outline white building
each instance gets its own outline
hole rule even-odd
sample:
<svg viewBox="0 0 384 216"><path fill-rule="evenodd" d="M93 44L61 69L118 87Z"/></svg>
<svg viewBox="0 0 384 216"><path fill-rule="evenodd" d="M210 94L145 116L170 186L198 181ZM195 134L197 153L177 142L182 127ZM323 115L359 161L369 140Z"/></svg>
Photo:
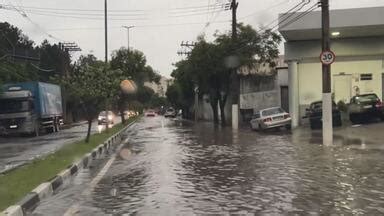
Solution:
<svg viewBox="0 0 384 216"><path fill-rule="evenodd" d="M378 7L374 8L365 8L334 10L330 12L330 21L332 37L331 49L336 55L336 62L332 64L331 68L332 74L332 93L334 94L335 102L343 101L348 103L351 97L357 93L375 93L381 98L383 97L384 61L384 7ZM302 117L305 113L305 110L311 102L322 99L322 67L319 57L322 50L321 45L321 12L317 11L309 14L295 22L287 26L281 25L279 30L286 41L285 46L285 59L288 64L289 76L289 105L294 127L300 124ZM280 22L290 15L280 15ZM291 17L294 18L300 14L295 14Z"/></svg>

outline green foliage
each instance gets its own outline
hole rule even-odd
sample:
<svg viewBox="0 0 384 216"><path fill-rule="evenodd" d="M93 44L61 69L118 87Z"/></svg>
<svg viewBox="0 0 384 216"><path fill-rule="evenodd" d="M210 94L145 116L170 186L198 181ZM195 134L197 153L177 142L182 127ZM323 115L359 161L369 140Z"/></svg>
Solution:
<svg viewBox="0 0 384 216"><path fill-rule="evenodd" d="M248 25L238 24L238 37L236 41L233 41L230 33L220 34L216 32L214 42L207 42L204 38L200 36L197 43L193 49L190 56L185 60L175 63L176 68L171 75L175 78L175 83L168 90L167 95L168 99L172 104L186 108L191 106L193 101L195 85L198 87L200 95L209 94L213 112L217 111L217 104L219 104L222 111L225 107L226 101L229 95L231 82L233 78L233 72L242 66L250 66L256 63L262 64L267 63L272 67L276 66L275 61L279 53L278 46L281 41L280 35L269 30L265 31L261 34ZM221 113L223 119L225 120L224 113Z"/></svg>
<svg viewBox="0 0 384 216"><path fill-rule="evenodd" d="M112 69L120 69L125 77L129 78L136 82L137 86L143 86L146 81L150 82L154 81L155 82L159 82L160 76L154 72L154 71L151 67L147 65L147 61L145 55L140 51L123 48L120 49L113 52L112 57L110 64Z"/></svg>
<svg viewBox="0 0 384 216"><path fill-rule="evenodd" d="M114 97L117 97L119 92L119 84L123 78L121 70L115 70L105 69L104 63L97 61L95 57L91 55L86 56L81 56L73 72L70 77L59 78L61 83L67 90L70 97L78 99L80 106L85 110L88 115L88 120L94 119L99 112L104 108L107 101L112 101Z"/></svg>

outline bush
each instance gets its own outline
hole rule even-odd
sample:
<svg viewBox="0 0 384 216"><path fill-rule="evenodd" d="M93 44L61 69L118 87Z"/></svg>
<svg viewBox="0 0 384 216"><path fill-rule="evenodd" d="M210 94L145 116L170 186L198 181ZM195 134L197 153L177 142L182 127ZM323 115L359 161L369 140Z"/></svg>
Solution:
<svg viewBox="0 0 384 216"><path fill-rule="evenodd" d="M338 109L343 112L347 112L348 108L347 104L343 101L340 100L337 104Z"/></svg>

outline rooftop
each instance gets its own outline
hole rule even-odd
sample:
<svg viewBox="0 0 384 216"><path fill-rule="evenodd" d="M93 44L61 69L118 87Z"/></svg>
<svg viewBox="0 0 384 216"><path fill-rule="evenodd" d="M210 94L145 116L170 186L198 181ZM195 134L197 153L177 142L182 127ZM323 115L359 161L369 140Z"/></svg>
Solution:
<svg viewBox="0 0 384 216"><path fill-rule="evenodd" d="M373 7L369 8L356 8L350 9L330 10L330 30L334 38L345 38L368 37L384 36L384 7ZM308 14L302 18L288 25L285 25L286 23L300 15L303 12L297 13L280 14L279 17L279 24L280 22L279 31L286 41L315 40L321 39L321 11L315 11ZM286 21L282 20L286 19Z"/></svg>

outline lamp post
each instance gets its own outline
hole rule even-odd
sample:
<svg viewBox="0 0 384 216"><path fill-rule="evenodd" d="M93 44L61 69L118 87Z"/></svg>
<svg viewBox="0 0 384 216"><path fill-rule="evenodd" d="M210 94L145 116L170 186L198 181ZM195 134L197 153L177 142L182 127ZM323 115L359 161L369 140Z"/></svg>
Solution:
<svg viewBox="0 0 384 216"><path fill-rule="evenodd" d="M128 42L127 47L128 51L129 51L130 41L130 32L129 31L130 29L136 27L134 26L123 26L121 27L127 29L127 37L128 41L127 44Z"/></svg>

